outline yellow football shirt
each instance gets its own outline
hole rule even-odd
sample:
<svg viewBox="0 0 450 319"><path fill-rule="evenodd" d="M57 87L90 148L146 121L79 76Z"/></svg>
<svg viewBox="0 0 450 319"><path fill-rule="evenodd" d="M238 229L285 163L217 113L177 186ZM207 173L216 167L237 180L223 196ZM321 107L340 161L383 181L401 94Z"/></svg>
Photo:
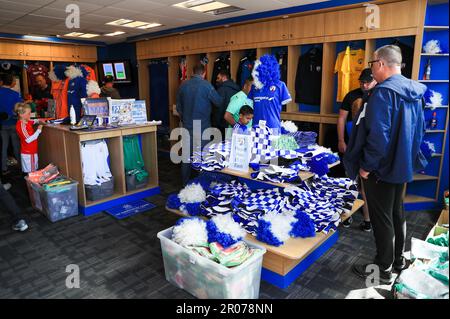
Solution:
<svg viewBox="0 0 450 319"><path fill-rule="evenodd" d="M339 53L335 65L335 73L338 73L338 82L337 101L342 102L346 94L351 91L359 87L359 78L360 74L365 67L365 52L363 49L351 50L349 46L347 46L346 50Z"/></svg>

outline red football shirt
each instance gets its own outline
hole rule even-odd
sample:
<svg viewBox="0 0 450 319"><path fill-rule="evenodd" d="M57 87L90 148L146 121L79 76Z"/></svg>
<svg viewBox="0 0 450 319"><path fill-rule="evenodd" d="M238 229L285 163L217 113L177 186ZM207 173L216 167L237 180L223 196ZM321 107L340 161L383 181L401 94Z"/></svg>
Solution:
<svg viewBox="0 0 450 319"><path fill-rule="evenodd" d="M25 124L22 120L18 120L16 126L16 130L21 142L21 153L24 154L37 154L38 152L38 141L37 139L28 144L26 141L26 139L32 136L35 132L34 128L33 127L34 122L33 121L29 121Z"/></svg>

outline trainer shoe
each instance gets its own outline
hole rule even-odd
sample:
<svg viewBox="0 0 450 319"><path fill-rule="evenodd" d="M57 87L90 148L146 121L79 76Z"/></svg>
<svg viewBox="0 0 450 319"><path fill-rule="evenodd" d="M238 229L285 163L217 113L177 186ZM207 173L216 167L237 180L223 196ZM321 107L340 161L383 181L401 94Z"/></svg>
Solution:
<svg viewBox="0 0 450 319"><path fill-rule="evenodd" d="M352 269L353 273L362 278L365 279L369 276L373 276L375 272L371 271L368 271L372 268L368 267L372 264L353 264ZM394 279L391 272L387 272L383 271L380 270L379 275L380 276L379 280L380 284L382 284L389 285L393 283Z"/></svg>
<svg viewBox="0 0 450 319"><path fill-rule="evenodd" d="M408 268L410 265L411 263L412 262L404 257L403 256L400 262L394 262L393 268L395 272L399 273L404 270Z"/></svg>
<svg viewBox="0 0 450 319"><path fill-rule="evenodd" d="M367 232L371 232L372 230L371 222L363 221L362 223L361 221L360 228L361 230Z"/></svg>
<svg viewBox="0 0 450 319"><path fill-rule="evenodd" d="M26 222L24 222L26 221L22 219L20 220L13 226L13 230L21 232L26 231L28 228L28 226Z"/></svg>
<svg viewBox="0 0 450 319"><path fill-rule="evenodd" d="M350 227L353 221L353 218L351 217L349 217L346 221L342 222L343 227L348 228Z"/></svg>

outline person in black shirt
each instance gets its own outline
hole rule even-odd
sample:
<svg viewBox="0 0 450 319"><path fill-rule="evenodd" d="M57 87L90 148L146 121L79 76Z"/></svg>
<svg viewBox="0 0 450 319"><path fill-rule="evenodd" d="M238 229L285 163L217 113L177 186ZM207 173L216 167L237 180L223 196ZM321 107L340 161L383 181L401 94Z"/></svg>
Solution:
<svg viewBox="0 0 450 319"><path fill-rule="evenodd" d="M374 79L370 68L366 68L361 73L359 78L360 84L360 88L351 91L345 96L340 108L337 127L339 152L343 154L347 150L348 135L346 131L346 124L354 119L361 107L367 100L370 94L370 90L378 83ZM367 205L362 206L364 220L359 227L366 232L370 232L372 228L371 225L369 213ZM361 182L360 185L360 191L364 201L367 203L365 193ZM352 218L348 218L343 224L344 227L349 227L352 222Z"/></svg>
<svg viewBox="0 0 450 319"><path fill-rule="evenodd" d="M37 84L34 88L33 91L32 95L34 100L41 100L46 98L48 99L52 99L51 89L50 85L48 85L46 78L42 75L37 75L35 79Z"/></svg>
<svg viewBox="0 0 450 319"><path fill-rule="evenodd" d="M337 127L338 139L338 148L340 153L345 153L347 145L348 137L346 133L345 127L347 122L352 121L353 118L359 110L363 103L368 97L370 90L377 84L373 77L372 73L370 68L365 68L361 73L359 78L360 84L360 88L350 91L344 98L342 103L340 107L339 115Z"/></svg>

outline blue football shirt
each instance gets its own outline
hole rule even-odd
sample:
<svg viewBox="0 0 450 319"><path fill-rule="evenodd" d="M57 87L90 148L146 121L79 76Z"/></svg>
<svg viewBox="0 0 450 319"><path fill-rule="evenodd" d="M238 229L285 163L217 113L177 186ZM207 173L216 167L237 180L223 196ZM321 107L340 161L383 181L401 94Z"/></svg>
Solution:
<svg viewBox="0 0 450 319"><path fill-rule="evenodd" d="M266 126L273 129L281 130L281 117L282 105L289 103L292 99L290 94L284 82L278 81L279 82L269 87L263 87L262 89L258 89L253 85L248 95L248 99L253 100L254 115L253 122L254 126L258 125L260 120L266 121Z"/></svg>

